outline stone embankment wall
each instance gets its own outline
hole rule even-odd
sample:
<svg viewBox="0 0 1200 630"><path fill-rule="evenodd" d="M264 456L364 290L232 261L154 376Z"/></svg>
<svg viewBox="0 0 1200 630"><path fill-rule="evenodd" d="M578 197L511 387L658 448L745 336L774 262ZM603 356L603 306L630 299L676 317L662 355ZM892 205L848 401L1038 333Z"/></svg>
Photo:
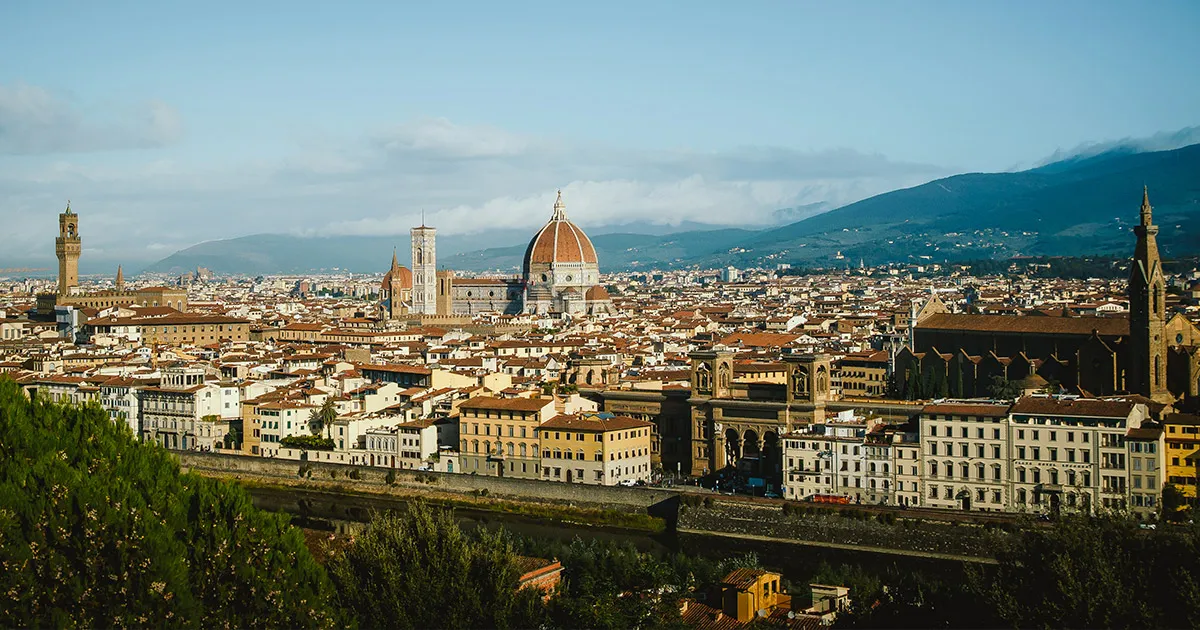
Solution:
<svg viewBox="0 0 1200 630"><path fill-rule="evenodd" d="M335 481L348 488L376 491L385 486L428 492L439 492L478 496L485 490L488 497L528 501L559 503L643 513L649 508L677 498L677 493L661 489L634 487L608 487L451 473L426 472L347 465L333 463L296 461L222 454L184 452L177 455L183 469L250 479L287 481L293 483L309 480L322 482ZM389 484L389 473L395 473Z"/></svg>
<svg viewBox="0 0 1200 630"><path fill-rule="evenodd" d="M821 544L842 545L927 554L990 558L1001 543L1013 535L1009 532L1016 528L1010 524L987 524L907 518L893 514L873 514L848 508L844 509L808 508L798 504L760 504L743 501L724 501L717 497L686 497L680 507L678 526L681 530L693 530L794 540Z"/></svg>

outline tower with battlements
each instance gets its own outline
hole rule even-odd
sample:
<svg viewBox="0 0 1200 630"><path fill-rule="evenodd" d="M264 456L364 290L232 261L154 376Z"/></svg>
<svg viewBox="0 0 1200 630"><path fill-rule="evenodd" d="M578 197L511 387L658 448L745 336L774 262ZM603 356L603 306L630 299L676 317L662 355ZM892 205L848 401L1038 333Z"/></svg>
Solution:
<svg viewBox="0 0 1200 630"><path fill-rule="evenodd" d="M81 240L78 229L79 224L77 215L72 211L68 202L65 211L59 215L59 234L55 241L56 247L56 254L59 263L58 274L58 287L57 294L62 297L71 294L78 286L78 263L81 251Z"/></svg>

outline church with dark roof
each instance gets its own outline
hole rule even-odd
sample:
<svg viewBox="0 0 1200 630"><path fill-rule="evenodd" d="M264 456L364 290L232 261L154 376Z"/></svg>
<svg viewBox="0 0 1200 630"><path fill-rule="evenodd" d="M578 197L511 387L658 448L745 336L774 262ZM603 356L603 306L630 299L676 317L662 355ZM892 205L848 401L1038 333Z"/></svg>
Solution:
<svg viewBox="0 0 1200 630"><path fill-rule="evenodd" d="M1072 393L1095 396L1136 393L1164 406L1183 398L1200 396L1200 331L1179 313L1169 317L1165 305L1165 280L1157 244L1158 227L1154 225L1148 191L1144 190L1138 223L1133 230L1137 238L1128 282L1129 313L1127 318L1075 316L1065 310L1061 316L1018 316L953 313L934 296L913 316L910 344L896 355L893 377L898 395L909 398L965 397L988 396L997 380L1014 383L1023 391L1038 391L1054 384Z"/></svg>

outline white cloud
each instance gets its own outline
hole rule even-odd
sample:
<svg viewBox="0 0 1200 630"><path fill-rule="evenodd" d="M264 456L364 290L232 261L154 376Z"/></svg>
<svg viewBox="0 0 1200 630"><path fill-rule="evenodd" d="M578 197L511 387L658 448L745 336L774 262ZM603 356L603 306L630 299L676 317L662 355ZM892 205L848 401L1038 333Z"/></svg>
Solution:
<svg viewBox="0 0 1200 630"><path fill-rule="evenodd" d="M53 255L46 243L56 228L54 217L68 196L81 216L84 238L116 259L154 261L175 249L206 240L264 233L395 235L401 243L424 209L427 222L444 234L479 234L479 247L493 246L486 231L498 228L534 229L549 217L556 187L563 189L569 216L585 227L640 222L674 225L687 221L724 225L766 226L780 209L822 202L834 207L899 187L914 185L949 173L937 167L895 162L850 150L812 151L749 147L726 152L676 151L638 151L520 135L493 128L459 125L431 117L340 142L323 141L273 163L247 161L197 167L160 156L130 164L62 159L0 170L0 220L11 220L23 233L44 235L22 240L22 248L33 254Z"/></svg>
<svg viewBox="0 0 1200 630"><path fill-rule="evenodd" d="M84 112L66 100L39 86L18 83L11 85L0 85L0 154L15 154L20 155L70 153L161 147L173 144L182 137L183 129L179 115L170 105L157 101L126 107L115 113Z"/></svg>
<svg viewBox="0 0 1200 630"><path fill-rule="evenodd" d="M1192 126L1173 131L1166 131L1140 138L1127 137L1122 139L1099 142L1086 142L1068 150L1060 149L1035 164L1041 166L1073 157L1085 158L1092 157L1111 150L1124 149L1134 152L1148 152L1172 150L1200 143L1200 126Z"/></svg>

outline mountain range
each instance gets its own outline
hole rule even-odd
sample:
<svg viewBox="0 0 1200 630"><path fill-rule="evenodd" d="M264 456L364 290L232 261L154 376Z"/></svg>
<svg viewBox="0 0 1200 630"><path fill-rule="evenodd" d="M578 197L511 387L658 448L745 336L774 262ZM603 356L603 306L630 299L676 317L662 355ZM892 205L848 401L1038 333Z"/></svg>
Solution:
<svg viewBox="0 0 1200 630"><path fill-rule="evenodd" d="M1148 187L1163 256L1200 253L1200 144L1167 151L1143 152L1119 146L1097 154L1072 157L1021 172L960 174L879 195L829 211L822 203L777 211L777 218L800 220L761 230L694 224L668 228L645 223L588 229L604 271L697 266L773 266L780 263L814 267L915 260L946 261L1038 255L1128 254L1133 245L1132 225L1137 221L1143 185ZM360 272L382 271L387 267L393 247L406 245L405 236L307 237L263 234L197 244L153 264L145 271L176 272L203 266L219 273L266 274L339 269ZM467 271L517 271L531 230L499 230L482 235L438 236L439 266ZM479 249L481 240L493 246Z"/></svg>

